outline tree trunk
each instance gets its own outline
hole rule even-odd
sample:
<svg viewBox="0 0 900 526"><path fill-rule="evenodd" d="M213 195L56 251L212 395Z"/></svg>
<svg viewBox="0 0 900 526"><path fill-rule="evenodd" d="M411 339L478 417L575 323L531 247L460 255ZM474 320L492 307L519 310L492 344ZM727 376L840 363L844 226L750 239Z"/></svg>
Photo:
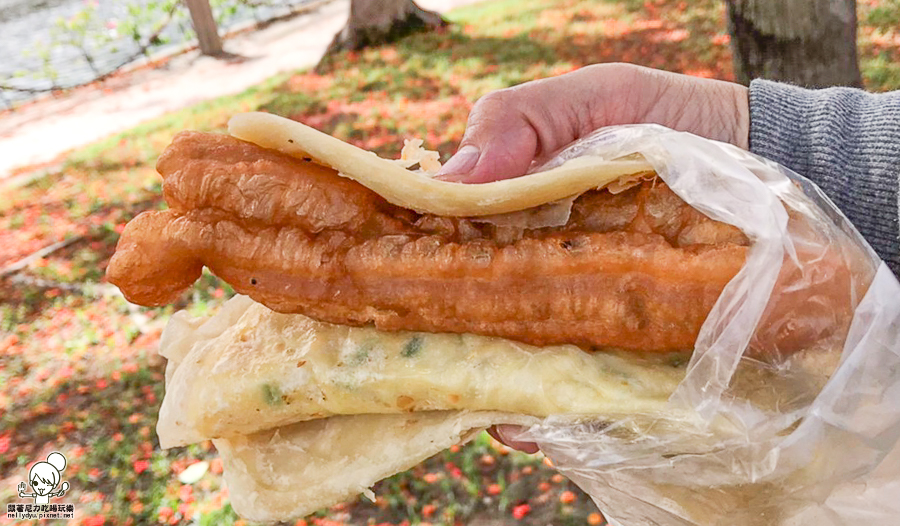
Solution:
<svg viewBox="0 0 900 526"><path fill-rule="evenodd" d="M727 0L728 12L728 25L733 53L736 79L747 86L753 78L763 78L810 87L823 87L841 85L861 87L862 83L857 54L856 34L857 28L856 0Z"/></svg>
<svg viewBox="0 0 900 526"><path fill-rule="evenodd" d="M223 54L223 48L221 39L217 31L217 25L213 16L209 0L185 0L190 13L193 26L198 37L199 45L201 51L204 55L217 56Z"/></svg>
<svg viewBox="0 0 900 526"><path fill-rule="evenodd" d="M365 47L394 41L415 32L446 26L448 23L437 13L423 9L411 0L351 0L349 18L344 27L336 34L319 63L316 69L320 71L327 68L333 55L343 50L358 50Z"/></svg>

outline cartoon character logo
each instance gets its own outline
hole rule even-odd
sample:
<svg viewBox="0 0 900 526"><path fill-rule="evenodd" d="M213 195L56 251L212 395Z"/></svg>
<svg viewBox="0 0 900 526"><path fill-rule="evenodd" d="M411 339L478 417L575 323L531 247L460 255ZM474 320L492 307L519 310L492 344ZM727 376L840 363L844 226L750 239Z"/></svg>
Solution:
<svg viewBox="0 0 900 526"><path fill-rule="evenodd" d="M21 481L18 486L18 494L20 498L34 498L34 504L49 504L51 497L62 497L69 488L69 482L62 482L59 491L52 491L60 484L61 472L65 469L67 462L65 456L58 452L53 452L48 455L47 460L35 463L29 471L29 482L35 493L30 494L25 493L26 483Z"/></svg>

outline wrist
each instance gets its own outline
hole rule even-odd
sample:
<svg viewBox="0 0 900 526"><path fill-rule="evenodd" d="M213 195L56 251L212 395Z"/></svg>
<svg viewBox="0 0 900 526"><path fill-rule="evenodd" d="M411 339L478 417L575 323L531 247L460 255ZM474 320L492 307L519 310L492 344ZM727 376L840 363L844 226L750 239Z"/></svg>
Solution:
<svg viewBox="0 0 900 526"><path fill-rule="evenodd" d="M745 150L749 150L750 130L750 92L748 87L738 84L731 84L733 101L732 104L733 113L730 118L735 124L733 131L733 136L727 141Z"/></svg>
<svg viewBox="0 0 900 526"><path fill-rule="evenodd" d="M626 89L632 92L631 98L639 101L632 122L660 124L677 131L683 131L707 138L733 144L744 149L748 149L750 120L749 91L745 86L730 82L696 77L635 66L635 77L631 82L631 87Z"/></svg>

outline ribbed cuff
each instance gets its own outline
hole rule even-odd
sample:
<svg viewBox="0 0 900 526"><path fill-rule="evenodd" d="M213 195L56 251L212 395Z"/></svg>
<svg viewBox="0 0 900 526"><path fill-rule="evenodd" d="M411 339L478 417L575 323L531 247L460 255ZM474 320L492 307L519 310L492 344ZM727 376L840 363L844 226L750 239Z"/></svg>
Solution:
<svg viewBox="0 0 900 526"><path fill-rule="evenodd" d="M808 141L806 135L809 109L813 104L813 92L792 86L763 80L753 80L750 86L750 124L749 145L752 152L777 162L801 174L808 172L809 160Z"/></svg>
<svg viewBox="0 0 900 526"><path fill-rule="evenodd" d="M765 80L756 79L750 85L750 151L775 161L819 183L821 178L833 178L839 175L834 171L853 158L858 151L872 146L861 141L878 140L878 133L889 132L889 128L878 129L878 108L868 108L872 96L861 90L850 88L835 88L812 90Z"/></svg>
<svg viewBox="0 0 900 526"><path fill-rule="evenodd" d="M825 192L854 224L883 259L889 263L895 273L900 273L900 227L898 223L900 208L900 92L873 95L854 88L835 88L811 90L764 80L754 80L750 87L750 148L752 152L777 162L812 180Z"/></svg>

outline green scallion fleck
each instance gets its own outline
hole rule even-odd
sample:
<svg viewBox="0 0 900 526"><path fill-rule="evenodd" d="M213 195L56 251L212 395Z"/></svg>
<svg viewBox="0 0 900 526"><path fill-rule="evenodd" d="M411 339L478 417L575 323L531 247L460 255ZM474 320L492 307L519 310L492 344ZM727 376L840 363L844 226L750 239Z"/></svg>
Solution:
<svg viewBox="0 0 900 526"><path fill-rule="evenodd" d="M674 354L669 357L668 364L672 367L679 368L683 366L687 363L688 359L684 355L678 354Z"/></svg>
<svg viewBox="0 0 900 526"><path fill-rule="evenodd" d="M404 358L409 358L413 357L419 353L422 347L424 340L421 335L414 336L404 344L401 354Z"/></svg>
<svg viewBox="0 0 900 526"><path fill-rule="evenodd" d="M366 341L360 345L350 358L349 365L356 366L363 365L368 361L370 353L375 346L375 343L371 341Z"/></svg>
<svg viewBox="0 0 900 526"><path fill-rule="evenodd" d="M280 388L275 384L266 383L262 385L262 393L263 399L267 405L274 406L280 405L284 403L284 400Z"/></svg>

